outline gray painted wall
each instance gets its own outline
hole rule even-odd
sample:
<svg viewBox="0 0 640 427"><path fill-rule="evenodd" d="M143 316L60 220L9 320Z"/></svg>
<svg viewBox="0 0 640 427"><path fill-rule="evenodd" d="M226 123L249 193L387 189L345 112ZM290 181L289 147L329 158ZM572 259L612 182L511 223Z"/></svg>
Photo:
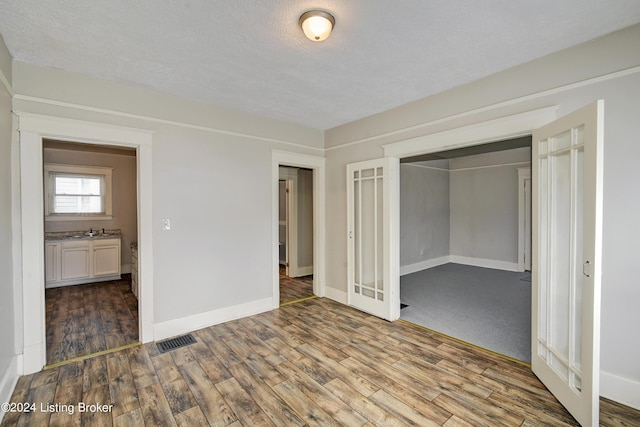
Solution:
<svg viewBox="0 0 640 427"><path fill-rule="evenodd" d="M601 394L640 407L640 371L636 362L640 359L640 340L628 338L629 325L640 325L640 310L636 307L640 297L640 288L635 270L640 230L636 222L640 215L640 199L629 190L640 178L640 169L635 164L640 155L640 121L636 118L640 107L640 57L638 53L640 24L629 28L565 50L412 103L326 131L327 161L327 248L327 292L337 297L346 295L347 253L343 238L346 234L346 187L345 168L348 163L383 157L382 145L536 109L556 105L558 116L565 115L599 99L605 101L604 138L604 218L601 335Z"/></svg>
<svg viewBox="0 0 640 427"><path fill-rule="evenodd" d="M298 237L297 246L298 268L311 268L313 265L313 171L302 168L296 168L281 166L279 169L280 179L292 179L295 183L297 202L297 229ZM282 209L282 197L280 201L281 204L280 209Z"/></svg>
<svg viewBox="0 0 640 427"><path fill-rule="evenodd" d="M451 223L450 246L452 255L517 263L518 247L518 179L517 168L530 166L530 151L527 147L511 150L450 159L450 199Z"/></svg>
<svg viewBox="0 0 640 427"><path fill-rule="evenodd" d="M136 156L111 154L69 149L52 149L44 148L43 153L43 159L45 163L54 163L75 165L113 167L112 184L113 219L108 221L45 221L45 232L86 230L92 229L121 229L123 234L121 245L121 262L127 271L122 272L130 272L131 253L130 248L131 243L137 241L137 176Z"/></svg>
<svg viewBox="0 0 640 427"><path fill-rule="evenodd" d="M604 251L602 317L602 371L623 380L627 385L640 384L640 341L628 338L629 326L640 324L640 288L636 283L637 243L640 239L640 199L629 196L629 184L640 181L640 170L634 163L640 155L640 121L636 120L640 105L640 74L634 73L553 90L561 86L640 66L637 48L640 25L616 33L371 117L324 132L190 102L142 89L14 62L12 83L17 94L93 107L97 110L80 110L30 99L13 99L16 110L153 130L153 178L154 322L163 322L271 296L271 149L318 155L318 148L363 141L326 151L326 257L327 294L336 298L346 293L346 164L383 157L382 145L490 119L557 104L560 116L600 98L605 98ZM12 208L7 205L7 148L9 136L10 105L6 94L1 98L0 153L0 209L3 225ZM0 325L0 338L12 340L15 321L11 319L12 305L2 298L0 314L10 319ZM0 290L10 296L12 275L2 268ZM10 254L10 236L1 230L0 255ZM3 375L9 353L3 345L0 349L0 371ZM160 231L160 218L172 219L172 231ZM20 166L12 155L12 177ZM123 114L102 114L100 109L112 110ZM21 259L15 259L14 269L21 267ZM153 119L135 119L136 113ZM465 113L478 108L484 109L471 114ZM180 122L194 127L174 125Z"/></svg>
<svg viewBox="0 0 640 427"><path fill-rule="evenodd" d="M12 128L11 97L4 86L0 83L0 296L0 358L0 381L4 378L16 351L14 346L15 340L13 265L12 210ZM0 65L6 78L10 79L11 74L5 74L5 66L10 60L9 54L0 36Z"/></svg>
<svg viewBox="0 0 640 427"><path fill-rule="evenodd" d="M400 170L400 266L406 266L449 255L450 227L449 186L449 172L443 168L448 167L448 160L437 164L430 162L433 167L438 165L439 169L411 164L402 164Z"/></svg>
<svg viewBox="0 0 640 427"><path fill-rule="evenodd" d="M15 107L23 111L144 129L154 131L152 149L154 292L154 324L271 298L273 294L271 176L272 150L291 151L303 154L319 154L313 147L322 144L322 132L290 124L221 109L154 92L56 70L14 62L14 91L19 94L127 113L127 116L64 107L30 100L14 100ZM171 219L171 230L163 231L160 226L162 217ZM13 164L14 169L19 170L19 164Z"/></svg>
<svg viewBox="0 0 640 427"><path fill-rule="evenodd" d="M313 171L306 169L298 169L298 263L300 267L308 267L313 266Z"/></svg>

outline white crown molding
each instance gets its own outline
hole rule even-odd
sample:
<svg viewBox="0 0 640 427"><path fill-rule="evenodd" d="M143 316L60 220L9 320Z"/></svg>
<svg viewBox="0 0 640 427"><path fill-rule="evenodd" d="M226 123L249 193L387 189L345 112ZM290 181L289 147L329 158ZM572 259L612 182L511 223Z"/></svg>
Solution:
<svg viewBox="0 0 640 427"><path fill-rule="evenodd" d="M439 171L450 172L450 170L449 169L441 168L430 166L423 165L415 163L401 163L401 166L417 167L419 168L433 170Z"/></svg>
<svg viewBox="0 0 640 427"><path fill-rule="evenodd" d="M512 166L524 166L529 165L532 163L530 161L524 162L525 161L521 162L503 163L492 165L479 166L451 169L448 171L452 172L474 170L492 168Z"/></svg>
<svg viewBox="0 0 640 427"><path fill-rule="evenodd" d="M12 87L2 70L0 70L0 82L5 89L11 97L14 97L15 95Z"/></svg>
<svg viewBox="0 0 640 427"><path fill-rule="evenodd" d="M391 156L400 158L409 157L421 154L476 145L481 143L495 141L499 139L509 139L528 135L533 130L556 119L558 106L551 106L469 125L413 138L398 142L382 145L385 157Z"/></svg>
<svg viewBox="0 0 640 427"><path fill-rule="evenodd" d="M640 66L635 66L630 68L613 72L560 86L531 94L518 97L470 110L437 119L424 122L387 132L384 132L363 138L347 142L331 147L325 148L325 151L329 151L343 148L387 137L401 135L405 133L467 117L514 105L551 95L564 92L578 88L595 84L631 75L640 72Z"/></svg>
<svg viewBox="0 0 640 427"><path fill-rule="evenodd" d="M324 152L324 148L318 148L276 138L272 138L254 135L246 133L226 130L208 126L197 125L171 120L113 110L54 100L38 97L17 94L13 94L13 99L23 101L43 104L97 113L126 118L134 119L156 123L204 131L226 135L248 138L273 143L283 144L294 147L312 150L320 152ZM17 114L22 115L27 114L18 110L14 110Z"/></svg>

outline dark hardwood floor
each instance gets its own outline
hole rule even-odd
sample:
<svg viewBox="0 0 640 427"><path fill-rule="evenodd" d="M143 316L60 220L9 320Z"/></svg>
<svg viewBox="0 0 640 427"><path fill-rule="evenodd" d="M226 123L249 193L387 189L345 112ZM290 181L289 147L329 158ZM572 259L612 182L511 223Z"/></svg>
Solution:
<svg viewBox="0 0 640 427"><path fill-rule="evenodd" d="M138 302L130 289L130 275L124 274L122 280L45 289L47 356L47 364L52 364L137 342L138 338Z"/></svg>
<svg viewBox="0 0 640 427"><path fill-rule="evenodd" d="M285 272L285 268L281 266L280 269L280 304L296 301L308 297L313 296L313 275L310 275L301 277L293 278L286 276Z"/></svg>
<svg viewBox="0 0 640 427"><path fill-rule="evenodd" d="M577 425L575 421L533 375L529 367L469 346L401 321L390 323L326 299L318 298L284 306L276 310L194 331L197 343L161 354L154 343L138 346L54 368L20 378L10 401L37 403L36 410L28 413L7 412L1 425L177 426L337 426L504 426ZM603 400L601 422L605 426L638 426L640 412ZM106 412L78 412L78 402L107 405ZM75 411L42 411L40 404L70 405Z"/></svg>

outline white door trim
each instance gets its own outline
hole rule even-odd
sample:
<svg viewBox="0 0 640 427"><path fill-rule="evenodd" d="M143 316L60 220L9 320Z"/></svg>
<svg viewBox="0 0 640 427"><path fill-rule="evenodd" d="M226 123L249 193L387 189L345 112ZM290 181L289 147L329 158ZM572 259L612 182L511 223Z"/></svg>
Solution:
<svg viewBox="0 0 640 427"><path fill-rule="evenodd" d="M325 281L325 170L325 159L320 157L277 150L272 150L272 264L273 268L272 277L272 307L277 309L280 305L279 274L279 217L278 213L279 207L279 166L290 166L311 169L313 173L313 221L314 225L313 238L313 263L314 267L313 280L313 287L314 295L324 297L326 292Z"/></svg>
<svg viewBox="0 0 640 427"><path fill-rule="evenodd" d="M383 145L385 158L391 156L401 158L476 145L530 135L532 131L556 119L558 107L552 106L478 123L414 138L394 143Z"/></svg>
<svg viewBox="0 0 640 427"><path fill-rule="evenodd" d="M525 185L526 180L531 180L531 167L526 167L524 168L518 168L518 252L518 271L524 272L528 267L531 268L531 247L527 248L526 244L527 242L526 235L531 232L531 211L527 212ZM529 255L528 262L525 262L526 255ZM530 197L531 193L527 196Z"/></svg>
<svg viewBox="0 0 640 427"><path fill-rule="evenodd" d="M151 131L28 113L18 113L18 125L20 150L21 216L22 250L16 263L23 273L22 278L23 355L22 374L28 374L40 371L46 363L46 352L44 290L44 268L43 181L42 138L48 138L74 142L131 147L137 150L137 174L139 265L139 335L141 343L153 341L153 305L152 186Z"/></svg>

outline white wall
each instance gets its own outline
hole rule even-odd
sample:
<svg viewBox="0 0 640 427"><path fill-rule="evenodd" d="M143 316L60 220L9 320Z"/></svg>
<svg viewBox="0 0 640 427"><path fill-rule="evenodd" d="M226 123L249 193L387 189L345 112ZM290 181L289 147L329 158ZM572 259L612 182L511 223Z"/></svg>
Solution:
<svg viewBox="0 0 640 427"><path fill-rule="evenodd" d="M402 164L400 174L400 260L401 274L408 274L448 262L466 263L494 268L517 270L518 234L518 181L517 168L530 165L530 148L517 148L507 150L434 161Z"/></svg>
<svg viewBox="0 0 640 427"><path fill-rule="evenodd" d="M35 113L143 129L153 130L152 152L154 288L153 317L156 330L189 330L204 319L228 319L272 308L271 169L272 149L321 156L322 132L294 125L186 101L174 97L60 71L14 62L14 108L20 113ZM162 218L171 219L171 231L161 231ZM19 170L17 161L12 167Z"/></svg>
<svg viewBox="0 0 640 427"><path fill-rule="evenodd" d="M512 263L511 269L517 269L518 241L518 179L517 168L528 166L530 162L530 148L520 148L511 150L450 159L450 192L451 228L450 241L451 255L472 259L497 261L506 268Z"/></svg>
<svg viewBox="0 0 640 427"><path fill-rule="evenodd" d="M432 262L438 263L437 259L450 256L450 226L449 181L448 160L442 160L419 165L415 164L401 164L400 171L400 257L401 275L421 270L430 267Z"/></svg>
<svg viewBox="0 0 640 427"><path fill-rule="evenodd" d="M45 221L45 232L84 231L91 228L95 230L106 229L118 229L122 230L121 253L122 273L130 273L131 253L130 244L137 241L137 196L136 155L119 154L85 151L71 149L45 148L43 152L43 162L76 165L109 167L113 169L112 180L112 187L113 219L96 221Z"/></svg>
<svg viewBox="0 0 640 427"><path fill-rule="evenodd" d="M557 105L559 117L601 98L605 100L604 199L604 224L602 292L601 393L607 397L640 408L640 341L627 335L630 326L640 324L640 312L637 308L640 292L634 267L637 263L636 245L640 238L640 230L636 220L640 215L640 199L630 196L631 183L640 182L640 170L634 163L640 155L640 121L636 118L640 107L640 56L638 52L640 24L575 47L539 59L471 83L326 132L327 160L327 247L331 248L327 255L327 294L337 299L346 296L346 187L345 172L347 163L383 157L382 145L539 108Z"/></svg>
<svg viewBox="0 0 640 427"><path fill-rule="evenodd" d="M12 124L10 88L11 78L10 65L10 57L2 38L0 36L0 79L4 80L0 84L0 296L0 367L0 402L8 402L17 377L15 338L14 301L12 214L12 170L11 166L12 152ZM0 411L0 421L4 412Z"/></svg>

